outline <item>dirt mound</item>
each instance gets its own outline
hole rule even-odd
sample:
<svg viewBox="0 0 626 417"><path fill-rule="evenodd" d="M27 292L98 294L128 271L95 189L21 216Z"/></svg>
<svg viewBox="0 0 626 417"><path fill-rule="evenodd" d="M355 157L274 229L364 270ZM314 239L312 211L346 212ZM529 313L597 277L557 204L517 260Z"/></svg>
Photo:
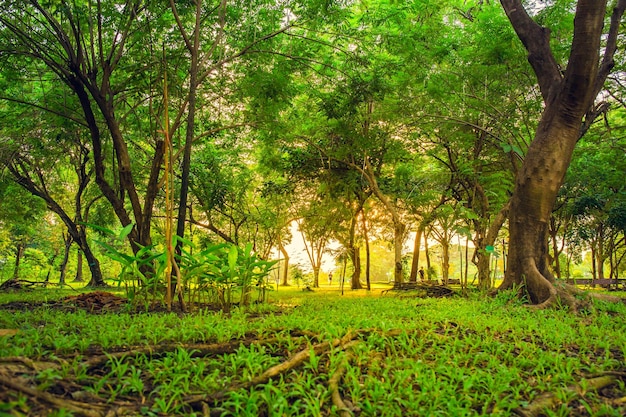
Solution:
<svg viewBox="0 0 626 417"><path fill-rule="evenodd" d="M72 296L68 296L56 301L14 301L0 305L0 309L11 311L20 311L31 310L35 308L42 307L63 311L74 311L78 309L84 310L96 314L110 312L119 312L128 305L128 300L124 297L111 293L103 291L95 291Z"/></svg>
<svg viewBox="0 0 626 417"><path fill-rule="evenodd" d="M106 312L119 311L123 306L127 305L128 300L125 298L109 292L101 291L93 291L95 292L86 293L75 296L68 296L61 300L62 303L69 304L93 313L98 312Z"/></svg>

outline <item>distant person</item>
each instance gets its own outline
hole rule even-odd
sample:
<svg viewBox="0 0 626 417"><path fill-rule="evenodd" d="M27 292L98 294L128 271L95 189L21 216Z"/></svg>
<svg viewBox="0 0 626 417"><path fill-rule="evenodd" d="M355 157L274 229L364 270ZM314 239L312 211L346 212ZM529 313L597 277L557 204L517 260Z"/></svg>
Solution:
<svg viewBox="0 0 626 417"><path fill-rule="evenodd" d="M328 284L331 285L332 285L332 272L329 272L328 277Z"/></svg>
<svg viewBox="0 0 626 417"><path fill-rule="evenodd" d="M423 267L420 267L419 272L420 280L424 282L425 274Z"/></svg>

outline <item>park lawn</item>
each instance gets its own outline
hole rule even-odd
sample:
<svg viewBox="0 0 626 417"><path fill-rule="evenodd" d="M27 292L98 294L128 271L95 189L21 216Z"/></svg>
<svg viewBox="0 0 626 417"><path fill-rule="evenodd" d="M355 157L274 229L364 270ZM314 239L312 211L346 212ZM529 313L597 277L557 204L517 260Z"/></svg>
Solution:
<svg viewBox="0 0 626 417"><path fill-rule="evenodd" d="M311 292L282 287L270 294L270 302L230 312L200 311L190 314L125 312L123 308L88 311L59 290L36 290L30 293L0 294L0 416L81 416L134 415L159 416L189 415L204 416L467 416L475 415L626 416L626 305L598 302L578 314L559 309L532 310L505 292L492 299L476 294L446 298L418 298L411 292L347 291L343 297L335 286Z"/></svg>

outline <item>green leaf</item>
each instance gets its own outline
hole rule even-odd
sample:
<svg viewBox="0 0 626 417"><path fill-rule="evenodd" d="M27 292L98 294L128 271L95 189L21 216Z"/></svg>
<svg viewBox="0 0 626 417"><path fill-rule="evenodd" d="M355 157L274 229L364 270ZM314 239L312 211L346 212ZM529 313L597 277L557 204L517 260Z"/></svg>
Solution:
<svg viewBox="0 0 626 417"><path fill-rule="evenodd" d="M120 240L124 240L130 233L131 232L133 227L134 227L134 223L130 223L122 229L118 235L118 239Z"/></svg>

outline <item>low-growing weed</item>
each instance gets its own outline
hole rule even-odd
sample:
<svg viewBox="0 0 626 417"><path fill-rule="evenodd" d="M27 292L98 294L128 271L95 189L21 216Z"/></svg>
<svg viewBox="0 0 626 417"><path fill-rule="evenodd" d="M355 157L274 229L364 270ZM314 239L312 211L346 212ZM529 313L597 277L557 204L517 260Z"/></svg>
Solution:
<svg viewBox="0 0 626 417"><path fill-rule="evenodd" d="M421 300L384 297L342 298L332 294L306 296L283 289L272 298L289 306L299 299L297 308L252 310L234 309L231 314L202 312L187 315L122 313L95 315L79 312L63 312L44 307L22 311L0 311L0 327L19 330L11 337L0 337L0 357L26 357L52 364L26 373L43 392L56 393L61 382L69 380L83 391L110 404L136 399L138 415L189 415L202 404L187 405L190 396L226 392L216 404L210 404L223 415L243 416L266 415L305 416L328 415L339 412L331 399L329 379L342 365L343 369L338 391L354 414L395 416L414 415L512 415L514 409L526 407L543 393L556 393L562 405L545 411L545 415L572 415L574 403L584 414L617 416L626 411L625 407L583 386L584 399L566 388L588 377L604 373L624 373L626 329L622 308L599 302L590 314L579 316L560 310L534 311L519 305L504 295L490 299ZM309 353L306 361L257 386L245 385L267 370L292 358L299 352ZM349 333L354 335L353 343L314 353L311 345L340 338ZM618 378L612 387L617 399L625 396L624 380ZM21 410L27 410L32 404L15 396L9 399ZM107 354L101 362L85 365L91 357ZM210 350L213 345L223 346L223 350ZM262 340L277 337L270 343Z"/></svg>

